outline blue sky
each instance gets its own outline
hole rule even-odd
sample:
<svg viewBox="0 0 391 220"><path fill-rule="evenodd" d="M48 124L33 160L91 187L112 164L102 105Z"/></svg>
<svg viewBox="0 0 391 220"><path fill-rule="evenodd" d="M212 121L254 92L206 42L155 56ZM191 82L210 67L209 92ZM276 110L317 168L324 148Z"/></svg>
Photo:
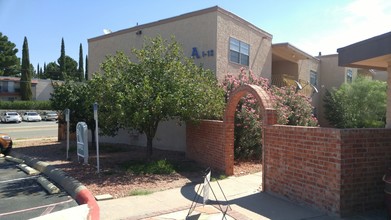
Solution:
<svg viewBox="0 0 391 220"><path fill-rule="evenodd" d="M64 37L66 54L77 61L79 57L79 44L82 43L84 56L87 54L89 38L103 35L103 29L109 29L115 31L159 20L218 5L273 35L273 43L289 42L300 49L314 56L321 52L325 54L334 54L338 48L378 35L391 31L391 1L387 0L278 0L248 0L244 1L226 0L199 0L195 1L177 0L144 0L140 1L130 0L113 0L109 1L97 0L0 0L0 31L16 44L19 51L18 55L20 58L24 36L28 38L30 57L30 62L36 67L38 62L42 68L44 62L48 63L56 60L60 55L61 38Z"/></svg>

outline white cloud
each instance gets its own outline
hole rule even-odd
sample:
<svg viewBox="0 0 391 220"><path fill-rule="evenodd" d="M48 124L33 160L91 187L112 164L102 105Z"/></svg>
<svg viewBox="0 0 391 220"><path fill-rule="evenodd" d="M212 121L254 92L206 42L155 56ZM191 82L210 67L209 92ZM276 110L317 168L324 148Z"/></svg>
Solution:
<svg viewBox="0 0 391 220"><path fill-rule="evenodd" d="M372 37L386 33L391 31L391 1L387 0L355 0L342 7L336 8L327 14L330 16L335 16L330 19L331 24L330 29L323 30L318 32L319 34L313 34L304 41L299 42L297 46L312 55L317 55L320 50L324 54L335 54L337 49Z"/></svg>

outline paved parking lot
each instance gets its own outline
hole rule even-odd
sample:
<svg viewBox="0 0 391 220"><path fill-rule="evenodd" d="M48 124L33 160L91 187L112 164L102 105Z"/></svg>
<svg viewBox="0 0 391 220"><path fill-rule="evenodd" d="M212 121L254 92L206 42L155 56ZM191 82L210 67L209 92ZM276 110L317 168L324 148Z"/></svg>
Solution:
<svg viewBox="0 0 391 220"><path fill-rule="evenodd" d="M17 163L5 160L5 157L0 157L0 219L28 219L41 216L47 214L72 207L78 206L75 200L59 187L61 192L57 194L50 195L36 180L41 176L45 176L41 174L33 176L28 175L16 166Z"/></svg>

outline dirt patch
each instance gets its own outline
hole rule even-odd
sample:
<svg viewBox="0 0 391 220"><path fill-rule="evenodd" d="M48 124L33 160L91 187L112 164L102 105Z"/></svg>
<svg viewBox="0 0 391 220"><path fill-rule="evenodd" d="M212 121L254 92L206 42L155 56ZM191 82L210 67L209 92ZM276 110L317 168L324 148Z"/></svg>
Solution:
<svg viewBox="0 0 391 220"><path fill-rule="evenodd" d="M85 165L82 158L78 161L77 155L75 147L76 143L70 143L70 150L69 152L70 160L66 160L66 143L57 142L52 140L41 140L39 141L17 141L14 145L14 151L47 162L52 165L61 169L79 181L84 185L95 195L110 194L115 198L125 197L137 190L159 191L174 188L181 187L191 182L200 183L202 180L203 171L205 168L186 158L184 152L167 151L154 149L152 159L164 159L183 167L185 171L178 171L172 174L162 175L135 174L127 170L125 165L131 161L139 160L145 157L145 148L125 145L104 145L100 146L99 158L100 172L97 174L96 159L96 152L90 149L89 156L90 154L89 164ZM236 176L244 175L261 171L261 164L253 161L251 162L235 162L234 171Z"/></svg>

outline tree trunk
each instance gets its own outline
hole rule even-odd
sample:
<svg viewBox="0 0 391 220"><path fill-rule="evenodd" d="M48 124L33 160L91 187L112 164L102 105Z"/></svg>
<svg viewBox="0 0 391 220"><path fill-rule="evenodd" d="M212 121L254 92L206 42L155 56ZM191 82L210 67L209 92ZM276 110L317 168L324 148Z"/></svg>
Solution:
<svg viewBox="0 0 391 220"><path fill-rule="evenodd" d="M150 161L152 154L152 147L153 137L151 137L147 136L147 145L146 156L146 160L149 161Z"/></svg>
<svg viewBox="0 0 391 220"><path fill-rule="evenodd" d="M147 161L151 160L153 145L152 147L154 137L156 133L159 122L159 120L155 121L153 121L148 128L144 133L146 134L147 140L146 158Z"/></svg>

